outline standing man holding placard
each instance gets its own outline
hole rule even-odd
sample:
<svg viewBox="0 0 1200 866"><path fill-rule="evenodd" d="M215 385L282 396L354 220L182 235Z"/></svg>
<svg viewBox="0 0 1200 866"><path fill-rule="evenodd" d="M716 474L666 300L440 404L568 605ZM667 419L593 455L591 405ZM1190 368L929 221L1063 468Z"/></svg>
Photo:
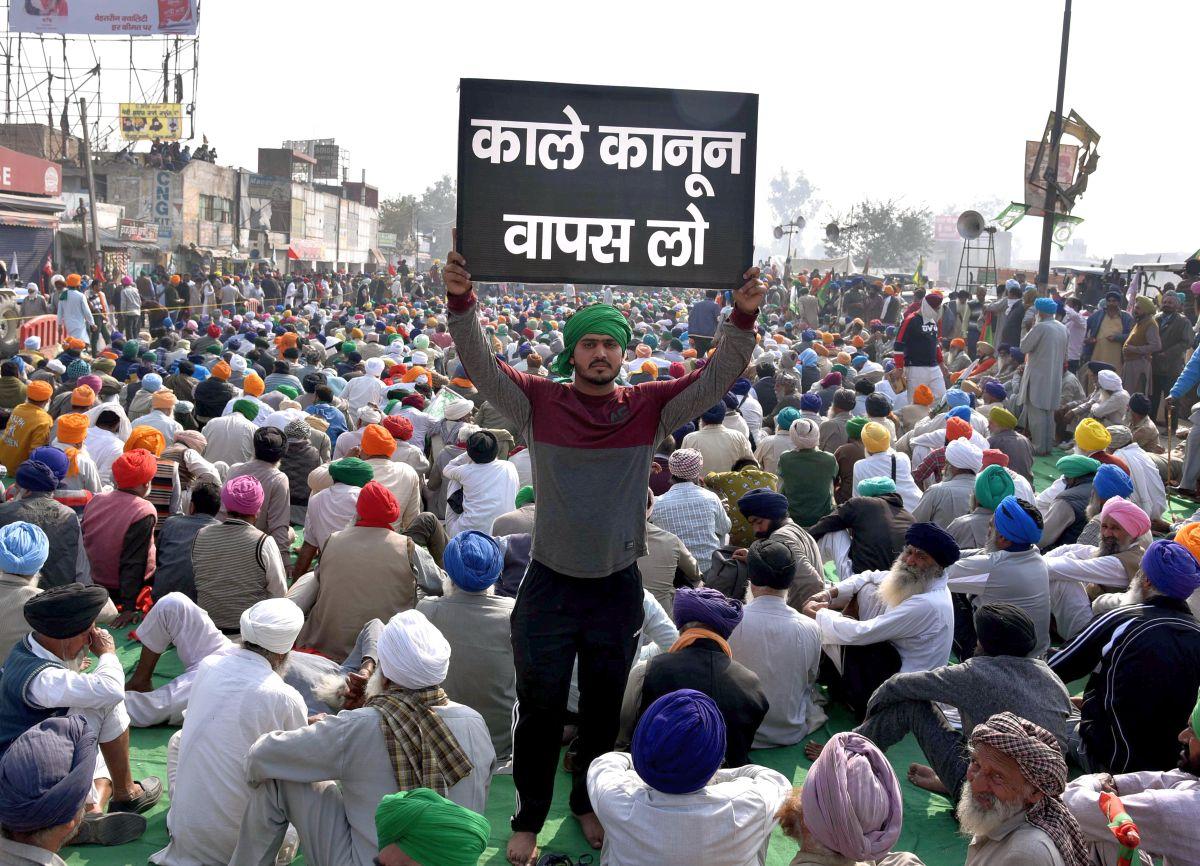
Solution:
<svg viewBox="0 0 1200 866"><path fill-rule="evenodd" d="M572 668L579 655L579 745L570 804L591 846L600 848L604 832L590 805L585 776L593 757L612 750L618 730L621 701L643 622L641 577L635 562L644 554L645 498L654 447L667 435L720 400L748 364L755 342L754 324L766 291L755 267L744 273L745 282L734 294L734 311L718 333L718 349L704 368L682 378L627 387L615 385L632 329L622 313L610 305L585 305L567 320L563 333L564 348L552 366L558 376L575 375L571 384L518 373L492 355L481 329L468 264L460 253L451 251L444 271L450 330L466 373L484 397L520 427L530 445L538 495L532 559L522 582L510 625L518 681L512 768L518 796L507 853L509 863L532 866L537 860L537 837L550 808Z"/></svg>

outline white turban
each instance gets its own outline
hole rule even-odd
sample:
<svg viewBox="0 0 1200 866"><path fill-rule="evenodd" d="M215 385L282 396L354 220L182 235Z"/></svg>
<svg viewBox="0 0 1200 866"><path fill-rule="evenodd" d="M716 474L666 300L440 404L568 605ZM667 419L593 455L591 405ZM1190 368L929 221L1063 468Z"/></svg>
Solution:
<svg viewBox="0 0 1200 866"><path fill-rule="evenodd" d="M982 451L968 440L960 438L954 440L947 445L945 451L945 456L948 463L958 469L968 470L978 474L982 469Z"/></svg>
<svg viewBox="0 0 1200 866"><path fill-rule="evenodd" d="M356 416L362 426L381 423L383 416L379 409L371 405L366 405L357 410Z"/></svg>
<svg viewBox="0 0 1200 866"><path fill-rule="evenodd" d="M296 604L287 598L272 598L258 602L243 612L240 618L240 630L243 641L255 644L275 653L283 654L291 651L295 640L304 623L304 614Z"/></svg>
<svg viewBox="0 0 1200 866"><path fill-rule="evenodd" d="M448 672L451 647L439 630L420 611L408 610L393 616L385 627L378 644L379 662L382 673L389 681L407 689L421 689L441 685Z"/></svg>
<svg viewBox="0 0 1200 866"><path fill-rule="evenodd" d="M374 357L367 360L365 367L366 373L372 377L379 378L383 372L385 367L384 361L378 357Z"/></svg>
<svg viewBox="0 0 1200 866"><path fill-rule="evenodd" d="M470 414L474 407L472 401L465 399L454 400L446 404L444 411L444 416L447 420L456 421L461 421Z"/></svg>
<svg viewBox="0 0 1200 866"><path fill-rule="evenodd" d="M229 362L231 370L236 373L243 373L247 368L247 359L240 354L234 353Z"/></svg>
<svg viewBox="0 0 1200 866"><path fill-rule="evenodd" d="M1097 375L1098 382L1101 388L1107 391L1114 392L1118 391L1122 389L1122 379L1118 374L1111 370L1102 370Z"/></svg>
<svg viewBox="0 0 1200 866"><path fill-rule="evenodd" d="M24 348L34 351L40 350L41 345L41 341L39 336L35 335L31 335L24 340Z"/></svg>
<svg viewBox="0 0 1200 866"><path fill-rule="evenodd" d="M288 408L290 409L282 409L271 412L266 418L263 427L272 427L282 431L294 420L304 420L305 416L301 410Z"/></svg>
<svg viewBox="0 0 1200 866"><path fill-rule="evenodd" d="M411 356L412 365L424 366L428 364L428 355L422 351L414 351Z"/></svg>

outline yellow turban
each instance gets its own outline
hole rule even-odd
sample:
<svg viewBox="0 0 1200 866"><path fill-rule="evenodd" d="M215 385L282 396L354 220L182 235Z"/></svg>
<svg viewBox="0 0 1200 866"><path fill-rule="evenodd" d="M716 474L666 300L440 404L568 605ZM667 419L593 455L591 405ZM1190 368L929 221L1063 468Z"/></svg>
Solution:
<svg viewBox="0 0 1200 866"><path fill-rule="evenodd" d="M861 439L868 454L874 454L884 452L891 446L891 435L887 427L876 422L868 422L861 431Z"/></svg>
<svg viewBox="0 0 1200 866"><path fill-rule="evenodd" d="M79 445L83 443L89 426L89 420L87 415L80 413L70 413L59 417L57 424L57 438L63 443L69 445Z"/></svg>
<svg viewBox="0 0 1200 866"><path fill-rule="evenodd" d="M148 451L156 458L162 455L165 448L165 439L162 433L153 427L143 425L134 427L124 446L124 451L128 452L138 449L142 449Z"/></svg>
<svg viewBox="0 0 1200 866"><path fill-rule="evenodd" d="M1104 450L1111 442L1111 435L1102 423L1094 418L1087 418L1080 422L1075 431L1074 438L1076 444L1083 453L1088 454Z"/></svg>
<svg viewBox="0 0 1200 866"><path fill-rule="evenodd" d="M996 405L991 409L988 417L991 422L1002 429L1013 429L1017 426L1018 420L1011 412L999 405Z"/></svg>

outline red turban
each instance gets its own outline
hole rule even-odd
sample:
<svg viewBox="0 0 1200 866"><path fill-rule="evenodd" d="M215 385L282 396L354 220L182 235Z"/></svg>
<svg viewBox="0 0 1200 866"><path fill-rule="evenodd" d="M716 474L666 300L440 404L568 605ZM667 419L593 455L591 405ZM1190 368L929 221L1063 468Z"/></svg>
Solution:
<svg viewBox="0 0 1200 866"><path fill-rule="evenodd" d="M357 525L378 528L389 528L400 518L400 505L392 492L378 482L372 481L362 487L357 500Z"/></svg>
<svg viewBox="0 0 1200 866"><path fill-rule="evenodd" d="M382 426L398 441L408 441L413 434L414 430L413 426L410 420L404 416L394 415L389 415L383 419Z"/></svg>
<svg viewBox="0 0 1200 866"><path fill-rule="evenodd" d="M152 453L144 449L139 448L124 452L114 461L111 468L112 477L117 487L123 489L131 489L139 487L148 483L157 471L157 461Z"/></svg>
<svg viewBox="0 0 1200 866"><path fill-rule="evenodd" d="M985 468L990 465L999 465L1006 468L1009 465L1010 459L1006 453L998 449L987 449L983 451L983 460L982 464Z"/></svg>

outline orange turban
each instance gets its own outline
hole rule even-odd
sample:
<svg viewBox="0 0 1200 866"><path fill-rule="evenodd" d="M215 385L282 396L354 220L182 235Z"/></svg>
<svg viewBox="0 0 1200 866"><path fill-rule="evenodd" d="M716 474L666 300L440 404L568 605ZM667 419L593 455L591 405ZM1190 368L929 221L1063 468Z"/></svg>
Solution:
<svg viewBox="0 0 1200 866"><path fill-rule="evenodd" d="M931 389L928 385L922 384L913 390L913 402L918 405L931 406L934 401L934 396Z"/></svg>
<svg viewBox="0 0 1200 866"><path fill-rule="evenodd" d="M259 397L264 393L265 387L263 379L255 373L248 373L243 380L243 389L246 394L255 397Z"/></svg>
<svg viewBox="0 0 1200 866"><path fill-rule="evenodd" d="M60 416L57 423L57 437L62 443L70 445L79 445L83 443L89 426L89 420L87 415L80 413L71 413Z"/></svg>
<svg viewBox="0 0 1200 866"><path fill-rule="evenodd" d="M861 335L857 335L853 337L851 343L857 348L861 348L865 346L865 340Z"/></svg>
<svg viewBox="0 0 1200 866"><path fill-rule="evenodd" d="M837 363L841 364L846 365L850 364L851 359L850 355L846 352L839 352L836 356Z"/></svg>
<svg viewBox="0 0 1200 866"><path fill-rule="evenodd" d="M294 332L285 332L276 339L276 345L279 349L283 350L296 347L298 344L298 335Z"/></svg>
<svg viewBox="0 0 1200 866"><path fill-rule="evenodd" d="M144 425L134 427L124 446L125 453L140 449L152 453L154 457L161 456L165 448L165 439L162 433L155 428Z"/></svg>
<svg viewBox="0 0 1200 866"><path fill-rule="evenodd" d="M1183 546L1191 552L1193 556L1200 560L1200 523L1195 522L1186 523L1177 533L1174 540L1179 544Z"/></svg>
<svg viewBox="0 0 1200 866"><path fill-rule="evenodd" d="M80 351L86 348L87 344L81 339L71 337L66 340L66 347L71 350Z"/></svg>
<svg viewBox="0 0 1200 866"><path fill-rule="evenodd" d="M211 374L215 377L222 380L228 380L231 374L231 369L229 364L223 360L221 360L212 367Z"/></svg>
<svg viewBox="0 0 1200 866"><path fill-rule="evenodd" d="M88 385L80 385L73 389L70 403L72 407L90 408L95 403L96 395L94 390Z"/></svg>
<svg viewBox="0 0 1200 866"><path fill-rule="evenodd" d="M128 450L113 461L111 469L113 479L116 486L121 489L130 489L139 487L149 483L157 470L157 461L153 454L143 449Z"/></svg>
<svg viewBox="0 0 1200 866"><path fill-rule="evenodd" d="M832 346L835 339L835 335L831 333L822 333L821 336L822 342L827 346Z"/></svg>
<svg viewBox="0 0 1200 866"><path fill-rule="evenodd" d="M169 281L171 285L179 285L181 281L180 275L176 274L171 276Z"/></svg>
<svg viewBox="0 0 1200 866"><path fill-rule="evenodd" d="M37 402L41 402L49 399L53 393L53 389L51 385L43 380L33 380L27 387L27 397L30 401Z"/></svg>
<svg viewBox="0 0 1200 866"><path fill-rule="evenodd" d="M829 352L823 343L814 343L810 346L816 354L821 357L829 357Z"/></svg>
<svg viewBox="0 0 1200 866"><path fill-rule="evenodd" d="M683 358L687 359L696 358L698 353L694 348L687 348L681 353Z"/></svg>
<svg viewBox="0 0 1200 866"><path fill-rule="evenodd" d="M402 375L401 380L404 383L414 383L420 376L425 375L427 379L429 378L426 368L417 364Z"/></svg>
<svg viewBox="0 0 1200 866"><path fill-rule="evenodd" d="M956 417L952 417L947 420L946 429L946 443L962 438L970 440L972 432L972 425L967 421L961 418Z"/></svg>
<svg viewBox="0 0 1200 866"><path fill-rule="evenodd" d="M954 349L961 349L965 348L966 344L965 340L962 338L953 338L950 342L950 347Z"/></svg>
<svg viewBox="0 0 1200 866"><path fill-rule="evenodd" d="M155 392L152 396L152 408L166 412L172 412L178 401L175 393L165 388Z"/></svg>
<svg viewBox="0 0 1200 866"><path fill-rule="evenodd" d="M390 432L379 424L371 424L365 427L361 443L361 450L364 457L391 457L396 448L396 441Z"/></svg>
<svg viewBox="0 0 1200 866"><path fill-rule="evenodd" d="M78 288L81 284L82 280L79 274L71 273L66 278L66 285L70 288Z"/></svg>

